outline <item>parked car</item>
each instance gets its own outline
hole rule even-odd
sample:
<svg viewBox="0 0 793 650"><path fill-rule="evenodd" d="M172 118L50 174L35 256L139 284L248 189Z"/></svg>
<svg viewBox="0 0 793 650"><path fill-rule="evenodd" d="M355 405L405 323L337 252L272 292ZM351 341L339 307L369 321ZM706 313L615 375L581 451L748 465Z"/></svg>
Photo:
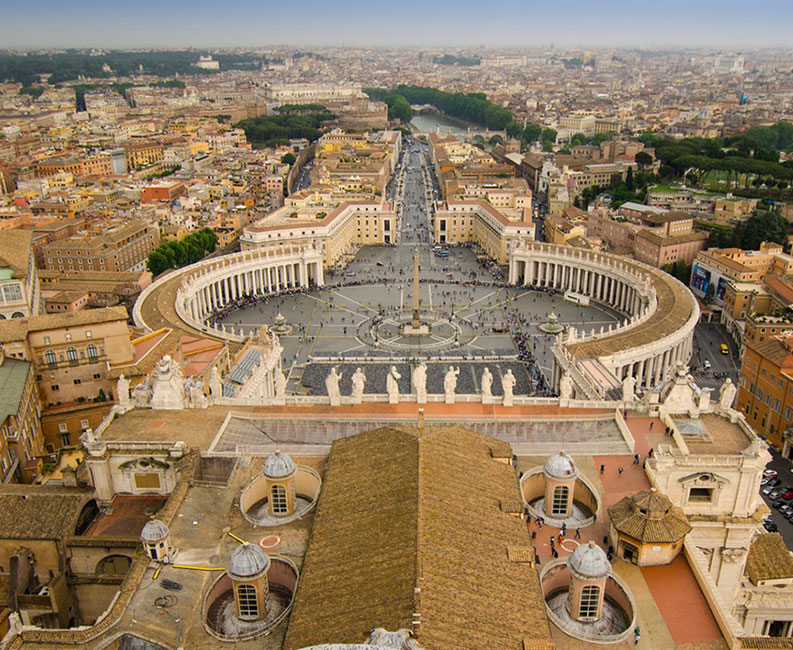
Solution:
<svg viewBox="0 0 793 650"><path fill-rule="evenodd" d="M787 504L780 507L780 512L786 516L787 516L788 513L793 512L793 506Z"/></svg>
<svg viewBox="0 0 793 650"><path fill-rule="evenodd" d="M772 520L768 520L764 521L764 527L767 532L777 532L778 530L777 524Z"/></svg>
<svg viewBox="0 0 793 650"><path fill-rule="evenodd" d="M779 509L782 505L786 505L784 501L780 499L776 499L778 500L774 500L772 504L772 508L777 509Z"/></svg>
<svg viewBox="0 0 793 650"><path fill-rule="evenodd" d="M775 478L779 475L778 474L775 470L771 469L767 469L763 471L763 476L769 478Z"/></svg>
<svg viewBox="0 0 793 650"><path fill-rule="evenodd" d="M767 494L770 500L776 500L780 499L784 491L785 490L771 488L771 489ZM765 488L764 491L765 493Z"/></svg>
<svg viewBox="0 0 793 650"><path fill-rule="evenodd" d="M787 490L782 493L782 498L789 501L793 499L793 490Z"/></svg>

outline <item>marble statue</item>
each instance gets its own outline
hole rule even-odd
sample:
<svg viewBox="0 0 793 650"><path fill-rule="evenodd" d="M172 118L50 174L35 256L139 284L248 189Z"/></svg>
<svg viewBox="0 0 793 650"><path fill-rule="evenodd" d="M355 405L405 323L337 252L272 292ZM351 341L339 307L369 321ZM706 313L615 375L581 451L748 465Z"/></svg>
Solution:
<svg viewBox="0 0 793 650"><path fill-rule="evenodd" d="M149 378L147 375L145 381L140 383L135 386L132 392L132 398L136 408L147 408L150 406L151 392Z"/></svg>
<svg viewBox="0 0 793 650"><path fill-rule="evenodd" d="M634 377L630 374L625 377L622 383L622 401L627 402L635 400L635 389L636 381Z"/></svg>
<svg viewBox="0 0 793 650"><path fill-rule="evenodd" d="M123 408L126 409L132 406L130 396L130 382L122 373L118 378L116 390L118 405Z"/></svg>
<svg viewBox="0 0 793 650"><path fill-rule="evenodd" d="M151 405L152 409L173 410L180 410L185 408L185 392L184 377L179 362L173 359L169 355L165 355L157 364L155 369L152 390Z"/></svg>
<svg viewBox="0 0 793 650"><path fill-rule="evenodd" d="M482 404L492 404L492 388L493 376L488 367L485 367L481 377L482 400Z"/></svg>
<svg viewBox="0 0 793 650"><path fill-rule="evenodd" d="M332 367L330 372L325 381L326 388L330 401L331 406L340 406L340 392L339 383L342 378L342 375L337 373L336 367Z"/></svg>
<svg viewBox="0 0 793 650"><path fill-rule="evenodd" d="M719 393L719 406L723 409L727 409L731 408L736 394L737 390L730 377L728 377L721 386Z"/></svg>
<svg viewBox="0 0 793 650"><path fill-rule="evenodd" d="M450 365L444 377L444 384L445 400L447 404L454 404L455 393L457 382L457 378L460 373L459 366L456 370L453 365Z"/></svg>
<svg viewBox="0 0 793 650"><path fill-rule="evenodd" d="M217 399L222 397L222 382L218 371L216 366L213 366L209 378L208 383L211 395L213 399Z"/></svg>
<svg viewBox="0 0 793 650"><path fill-rule="evenodd" d="M572 399L574 390L573 382L570 376L567 372L563 372L563 373L560 379L559 388L559 394L560 400L568 400Z"/></svg>
<svg viewBox="0 0 793 650"><path fill-rule="evenodd" d="M351 379L352 383L352 391L351 396L354 403L359 404L361 403L366 381L365 375L360 367L358 367L353 375Z"/></svg>
<svg viewBox="0 0 793 650"><path fill-rule="evenodd" d="M386 385L390 404L394 404L398 403L399 397L399 388L398 381L401 377L397 370L396 366L392 365L387 376Z"/></svg>
<svg viewBox="0 0 793 650"><path fill-rule="evenodd" d="M503 404L506 406L513 406L513 390L516 383L516 379L512 373L511 369L508 369L505 374L501 376L501 381L504 397Z"/></svg>
<svg viewBox="0 0 793 650"><path fill-rule="evenodd" d="M274 374L275 394L275 405L285 405L286 383L286 378L284 374L280 369L276 369Z"/></svg>
<svg viewBox="0 0 793 650"><path fill-rule="evenodd" d="M425 404L427 401L427 392L426 388L427 372L426 363L422 361L413 369L412 376L412 381L417 397L417 404Z"/></svg>
<svg viewBox="0 0 793 650"><path fill-rule="evenodd" d="M207 398L203 391L203 383L190 378L186 381L186 386L188 397L190 408L208 408L208 403Z"/></svg>

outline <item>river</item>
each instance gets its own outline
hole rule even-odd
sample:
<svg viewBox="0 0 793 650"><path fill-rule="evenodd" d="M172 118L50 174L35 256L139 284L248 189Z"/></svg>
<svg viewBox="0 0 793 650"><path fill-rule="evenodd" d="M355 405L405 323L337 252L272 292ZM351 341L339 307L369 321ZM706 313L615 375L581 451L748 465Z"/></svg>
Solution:
<svg viewBox="0 0 793 650"><path fill-rule="evenodd" d="M440 114L434 113L416 113L410 123L421 133L435 132L438 128L442 134L456 133L466 133L469 125L460 120Z"/></svg>

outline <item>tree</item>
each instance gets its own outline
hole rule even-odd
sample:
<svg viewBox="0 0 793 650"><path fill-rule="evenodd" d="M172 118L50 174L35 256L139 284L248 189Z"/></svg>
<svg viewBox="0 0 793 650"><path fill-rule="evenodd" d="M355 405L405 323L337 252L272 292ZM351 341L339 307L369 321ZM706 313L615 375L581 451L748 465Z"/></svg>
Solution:
<svg viewBox="0 0 793 650"><path fill-rule="evenodd" d="M536 124L528 123L523 132L521 140L526 143L532 143L538 140L542 134L542 130L540 126Z"/></svg>
<svg viewBox="0 0 793 650"><path fill-rule="evenodd" d="M703 301L705 305L709 305L712 303L715 296L715 286L713 282L708 285Z"/></svg>
<svg viewBox="0 0 793 650"><path fill-rule="evenodd" d="M635 156L635 160L640 170L652 165L653 159L651 155L643 151L639 151Z"/></svg>
<svg viewBox="0 0 793 650"><path fill-rule="evenodd" d="M296 157L291 153L287 153L282 156L281 161L281 162L290 166L292 166L296 161Z"/></svg>
<svg viewBox="0 0 793 650"><path fill-rule="evenodd" d="M588 144L589 140L585 134L581 133L575 133L570 139L570 146L576 146Z"/></svg>
<svg viewBox="0 0 793 650"><path fill-rule="evenodd" d="M541 139L544 141L549 140L553 143L555 143L558 134L557 131L551 128L543 128L541 134Z"/></svg>
<svg viewBox="0 0 793 650"><path fill-rule="evenodd" d="M628 167L626 175L625 184L630 191L634 191L634 186L633 169L632 167Z"/></svg>
<svg viewBox="0 0 793 650"><path fill-rule="evenodd" d="M542 140L541 147L543 152L552 152L553 150L553 141L549 140Z"/></svg>

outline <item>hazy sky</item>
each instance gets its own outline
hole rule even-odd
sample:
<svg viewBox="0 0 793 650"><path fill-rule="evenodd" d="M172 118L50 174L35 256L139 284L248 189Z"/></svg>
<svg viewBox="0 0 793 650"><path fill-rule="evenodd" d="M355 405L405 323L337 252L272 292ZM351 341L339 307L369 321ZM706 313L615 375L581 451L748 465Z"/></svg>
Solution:
<svg viewBox="0 0 793 650"><path fill-rule="evenodd" d="M735 48L793 46L793 0L542 0L446 0L393 0L385 3L380 0L211 0L0 0L0 47L202 47L283 45L476 46L538 46L553 45L669 47L685 46Z"/></svg>

